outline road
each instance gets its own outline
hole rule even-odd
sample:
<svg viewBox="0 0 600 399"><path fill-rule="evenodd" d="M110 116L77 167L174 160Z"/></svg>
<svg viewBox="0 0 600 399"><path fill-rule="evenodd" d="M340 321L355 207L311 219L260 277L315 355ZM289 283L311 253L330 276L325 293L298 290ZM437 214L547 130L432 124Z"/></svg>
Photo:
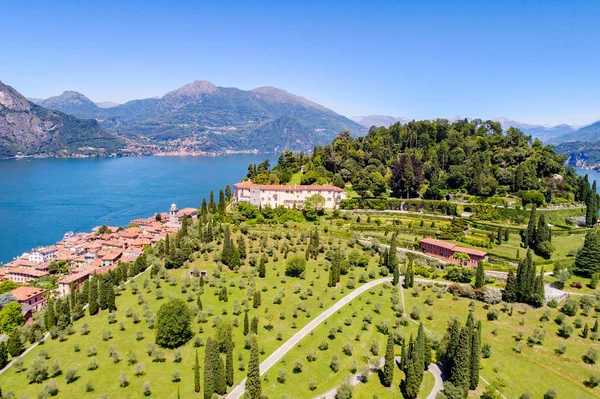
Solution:
<svg viewBox="0 0 600 399"><path fill-rule="evenodd" d="M290 350L306 336L329 317L361 294L376 286L387 282L391 282L391 278L382 278L367 283L356 289L326 310L310 322L287 341L276 350L260 364L260 374L263 375L285 355ZM226 397L229 399L237 399L242 397L245 390L245 378L241 383L234 388Z"/></svg>

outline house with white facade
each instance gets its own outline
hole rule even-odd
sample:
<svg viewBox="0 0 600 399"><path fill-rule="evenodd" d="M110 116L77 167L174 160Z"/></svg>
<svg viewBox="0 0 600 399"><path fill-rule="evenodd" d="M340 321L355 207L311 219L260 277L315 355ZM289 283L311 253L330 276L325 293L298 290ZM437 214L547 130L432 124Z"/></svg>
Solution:
<svg viewBox="0 0 600 399"><path fill-rule="evenodd" d="M29 254L29 262L40 263L49 262L55 259L58 250L56 246L49 246L47 247L43 247L32 250Z"/></svg>
<svg viewBox="0 0 600 399"><path fill-rule="evenodd" d="M234 184L234 197L237 202L244 202L249 203L258 207L267 207L275 208L279 206L283 206L287 208L293 208L302 209L304 205L305 200L315 194L320 194L325 200L324 209L334 209L338 208L341 201L346 198L346 194L343 189L330 185L266 185L254 184L250 179L242 182Z"/></svg>

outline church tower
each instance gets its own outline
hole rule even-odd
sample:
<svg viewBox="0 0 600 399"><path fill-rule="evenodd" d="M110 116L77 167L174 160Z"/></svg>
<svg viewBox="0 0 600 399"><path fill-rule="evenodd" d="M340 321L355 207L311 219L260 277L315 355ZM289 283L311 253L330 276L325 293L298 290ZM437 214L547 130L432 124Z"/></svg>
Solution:
<svg viewBox="0 0 600 399"><path fill-rule="evenodd" d="M178 209L175 203L173 203L170 208L169 210L169 214L170 218L169 219L169 223L170 227L175 228L179 227L179 219L177 215Z"/></svg>

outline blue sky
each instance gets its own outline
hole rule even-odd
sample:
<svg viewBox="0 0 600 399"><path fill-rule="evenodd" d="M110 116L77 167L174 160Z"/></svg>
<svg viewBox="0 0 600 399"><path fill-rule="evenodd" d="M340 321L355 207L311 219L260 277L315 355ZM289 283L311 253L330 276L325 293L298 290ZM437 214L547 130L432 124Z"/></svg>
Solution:
<svg viewBox="0 0 600 399"><path fill-rule="evenodd" d="M460 116L489 118L502 115L529 123L586 123L600 119L600 23L600 2L568 1L303 1L184 2L56 1L0 1L0 79L29 97L48 97L69 89L82 92L93 100L124 102L131 99L159 96L190 81L206 79L218 85L249 89L259 86L276 86L306 97L345 115L385 114L421 118Z"/></svg>

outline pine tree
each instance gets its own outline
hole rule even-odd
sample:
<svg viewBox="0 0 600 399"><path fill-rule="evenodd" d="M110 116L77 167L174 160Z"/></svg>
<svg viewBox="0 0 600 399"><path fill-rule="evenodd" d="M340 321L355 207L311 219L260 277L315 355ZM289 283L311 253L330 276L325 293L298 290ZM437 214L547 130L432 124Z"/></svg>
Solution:
<svg viewBox="0 0 600 399"><path fill-rule="evenodd" d="M470 372L469 389L474 390L477 388L479 380L480 359L481 349L479 331L477 328L472 333L471 351L470 366Z"/></svg>
<svg viewBox="0 0 600 399"><path fill-rule="evenodd" d="M243 331L243 335L246 336L248 335L249 331L249 320L248 311L245 311L244 320Z"/></svg>
<svg viewBox="0 0 600 399"><path fill-rule="evenodd" d="M577 274L587 277L589 277L596 273L600 272L600 230L594 229L586 234L584 244L577 254L575 262L573 266L573 271Z"/></svg>
<svg viewBox="0 0 600 399"><path fill-rule="evenodd" d="M21 335L18 328L14 328L10 334L6 344L8 353L13 357L19 356L23 352L24 348L23 343L21 340Z"/></svg>
<svg viewBox="0 0 600 399"><path fill-rule="evenodd" d="M469 388L470 383L471 359L471 347L472 333L469 327L465 326L461 330L459 337L459 343L453 360L448 379L454 386L462 388L466 394Z"/></svg>
<svg viewBox="0 0 600 399"><path fill-rule="evenodd" d="M392 330L390 329L388 336L386 347L384 368L383 369L383 386L390 387L393 381L393 376L395 367L394 352L394 340Z"/></svg>
<svg viewBox="0 0 600 399"><path fill-rule="evenodd" d="M201 388L200 381L200 368L199 363L198 352L196 348L196 353L194 367L193 366L194 374L194 392L199 393Z"/></svg>
<svg viewBox="0 0 600 399"><path fill-rule="evenodd" d="M216 374L217 370L214 369L215 363L213 354L219 350L216 347L217 344L210 336L207 340L205 348L204 369L204 399L212 399L213 394L216 392Z"/></svg>
<svg viewBox="0 0 600 399"><path fill-rule="evenodd" d="M475 283L474 288L477 289L483 287L485 284L485 272L484 268L483 263L482 261L479 261L476 273Z"/></svg>
<svg viewBox="0 0 600 399"><path fill-rule="evenodd" d="M97 279L98 278L94 277L90 280L89 293L89 302L88 309L90 316L96 315L97 314L99 310L97 289L98 289Z"/></svg>
<svg viewBox="0 0 600 399"><path fill-rule="evenodd" d="M515 302L517 297L517 283L516 278L512 270L510 270L507 276L507 280L504 292L504 300L507 302Z"/></svg>
<svg viewBox="0 0 600 399"><path fill-rule="evenodd" d="M261 388L260 369L258 349L258 345L256 337L251 337L251 343L250 356L248 364L248 369L246 383L246 388L245 399L260 399L262 392Z"/></svg>
<svg viewBox="0 0 600 399"><path fill-rule="evenodd" d="M0 369L4 368L8 362L8 356L9 356L7 347L6 343L2 341L1 343L0 341Z"/></svg>
<svg viewBox="0 0 600 399"><path fill-rule="evenodd" d="M106 293L107 307L110 312L116 311L117 309L115 301L115 295L114 288L111 282L109 280L106 285Z"/></svg>

